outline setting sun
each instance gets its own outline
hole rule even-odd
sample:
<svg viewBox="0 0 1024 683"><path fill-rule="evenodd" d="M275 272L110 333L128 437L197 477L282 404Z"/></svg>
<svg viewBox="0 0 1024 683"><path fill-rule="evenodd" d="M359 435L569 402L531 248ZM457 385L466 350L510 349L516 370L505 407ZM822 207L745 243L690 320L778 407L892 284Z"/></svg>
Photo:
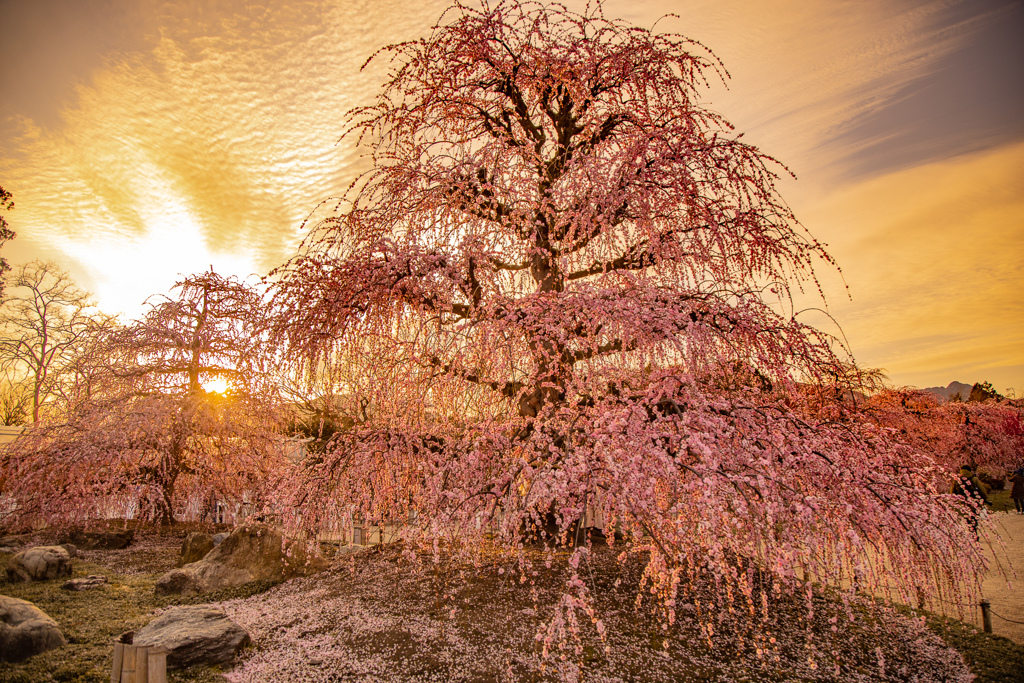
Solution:
<svg viewBox="0 0 1024 683"><path fill-rule="evenodd" d="M202 387L206 392L222 394L226 393L228 389L228 381L222 377L215 377L207 380L202 383Z"/></svg>

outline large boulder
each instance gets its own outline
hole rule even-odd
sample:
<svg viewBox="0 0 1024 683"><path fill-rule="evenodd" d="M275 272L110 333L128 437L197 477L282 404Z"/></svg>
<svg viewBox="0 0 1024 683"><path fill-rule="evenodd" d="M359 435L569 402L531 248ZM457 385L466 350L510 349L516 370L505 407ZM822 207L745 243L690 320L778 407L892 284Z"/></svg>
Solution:
<svg viewBox="0 0 1024 683"><path fill-rule="evenodd" d="M212 535L201 532L192 532L187 535L182 544L179 559L177 563L178 567L200 560L216 546Z"/></svg>
<svg viewBox="0 0 1024 683"><path fill-rule="evenodd" d="M326 568L324 560L311 554L304 543L287 539L278 531L266 525L246 525L238 528L200 560L164 574L157 582L155 589L157 595L177 594L192 595L260 580L281 581L300 575L306 575Z"/></svg>
<svg viewBox="0 0 1024 683"><path fill-rule="evenodd" d="M0 595L0 661L19 662L37 654L66 645L65 640L56 622L44 612L30 602L16 598Z"/></svg>
<svg viewBox="0 0 1024 683"><path fill-rule="evenodd" d="M240 649L250 642L248 632L227 617L223 611L209 606L183 606L169 609L131 636L131 643L137 646L159 646L167 649L167 668L184 668L196 665L221 665L231 663Z"/></svg>
<svg viewBox="0 0 1024 683"><path fill-rule="evenodd" d="M70 555L66 549L60 546L37 546L17 553L11 559L6 569L7 577L10 582L22 582L48 580L71 575L72 571Z"/></svg>

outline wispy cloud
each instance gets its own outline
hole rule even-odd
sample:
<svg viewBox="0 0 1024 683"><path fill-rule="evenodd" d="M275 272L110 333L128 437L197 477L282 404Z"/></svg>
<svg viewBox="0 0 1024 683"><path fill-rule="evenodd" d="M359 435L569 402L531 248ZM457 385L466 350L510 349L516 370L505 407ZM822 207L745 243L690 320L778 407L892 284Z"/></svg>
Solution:
<svg viewBox="0 0 1024 683"><path fill-rule="evenodd" d="M956 377L966 381L993 380L999 389L1024 390L1024 300L1020 295L1024 270L1024 142L997 149L892 172L859 182L797 207L807 223L830 242L831 252L840 254L850 297L837 279L824 272L832 313L841 323L859 361L867 365L886 368L897 383L921 386L947 383Z"/></svg>
<svg viewBox="0 0 1024 683"><path fill-rule="evenodd" d="M732 74L728 92L718 86L711 91L711 102L759 145L788 164L814 190L868 174L990 146L1008 137L1024 138L1024 92L1012 86L1024 77L1024 54L1019 50L1020 26L1024 19L1024 7L1010 0L892 1L822 2L815 0L786 0L772 3L701 0L668 6L653 0L635 5L634 15L655 15L675 7L680 17L658 24L700 40L714 50Z"/></svg>

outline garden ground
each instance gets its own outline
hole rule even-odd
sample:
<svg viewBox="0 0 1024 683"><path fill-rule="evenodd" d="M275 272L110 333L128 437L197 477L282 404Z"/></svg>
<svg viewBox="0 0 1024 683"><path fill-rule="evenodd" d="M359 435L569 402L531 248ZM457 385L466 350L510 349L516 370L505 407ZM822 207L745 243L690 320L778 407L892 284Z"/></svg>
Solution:
<svg viewBox="0 0 1024 683"><path fill-rule="evenodd" d="M543 643L535 639L545 608L564 586L564 576L541 569L536 579L522 582L509 565L496 561L468 574L465 566L428 564L423 571L414 571L398 548L375 549L338 559L329 572L275 586L258 584L191 599L156 598L152 590L159 575L174 565L185 526L167 532L142 533L128 550L83 552L75 562L75 576L101 573L111 578L108 587L76 594L60 590L61 580L34 584L0 584L0 593L31 600L56 619L70 644L17 665L0 664L0 682L37 683L44 681L108 681L113 638L123 631L139 628L172 603L216 602L252 634L254 642L231 672L201 668L171 673L170 681L255 683L265 681L540 681L564 678L599 681L827 681L968 680L961 654L982 683L1019 680L1024 667L1023 628L1000 617L1024 622L1021 593L991 572L982 592L992 602L994 635L980 633L980 610L974 610L978 626L930 615L925 629L908 616L855 604L853 623L839 602L818 597L810 620L803 604L777 604L777 616L769 625L776 640L737 617L717 622L718 631L746 630L745 641L730 647L717 640L709 646L694 617L702 602L699 588L679 608L680 618L672 628L663 628L650 604L634 609L638 565L619 566L609 551L595 552L586 575L608 629L604 640L582 613L582 640L561 651L552 643L553 657L544 664L539 656ZM995 519L1006 544L994 551L1003 560L1008 553L1017 567L1024 567L1024 516L998 514ZM829 623L834 617L847 624L833 636ZM0 553L0 573L11 555ZM23 538L25 544L48 540Z"/></svg>

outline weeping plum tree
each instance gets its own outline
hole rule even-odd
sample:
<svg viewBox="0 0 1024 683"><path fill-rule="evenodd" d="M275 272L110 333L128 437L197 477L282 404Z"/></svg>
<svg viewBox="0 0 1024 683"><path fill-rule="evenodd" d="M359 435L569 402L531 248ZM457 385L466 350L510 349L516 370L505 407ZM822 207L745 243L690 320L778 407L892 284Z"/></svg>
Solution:
<svg viewBox="0 0 1024 683"><path fill-rule="evenodd" d="M573 631L573 609L591 609L592 593L579 564L589 551L579 521L603 527L607 540L646 561L645 586L660 598L666 619L708 579L723 604L749 609L755 630L770 618L753 575L773 572L781 586L804 589L798 565L820 580L838 583L856 568L858 582L905 597L924 591L930 599L972 580L981 556L953 511L930 487L932 472L913 450L889 442L880 430L850 414L825 419L808 407L801 387L852 374L835 341L784 313L791 288L816 285L812 265L832 259L799 225L774 188L780 165L733 133L730 123L699 103L706 77L725 74L717 59L699 43L606 19L599 4L581 16L563 7L510 1L451 7L427 39L386 47L393 68L374 105L352 110L346 135L362 144L372 162L329 218L314 225L299 255L278 271L279 329L295 358L313 368L337 354L363 359L362 380L345 389L368 404L367 419L343 433L292 482L292 500L306 525L324 525L356 513L376 519L414 519L402 531L411 542L474 552L489 537L511 552L548 531L547 543L567 545L571 578L547 625L549 641ZM900 566L902 571L886 578L869 567ZM525 581L532 555L519 554ZM703 611L709 638L714 620Z"/></svg>
<svg viewBox="0 0 1024 683"><path fill-rule="evenodd" d="M0 479L4 492L17 500L16 522L23 524L44 523L57 524L128 514L162 523L174 522L174 512L208 500L212 493L237 500L258 494L284 461L278 430L277 410L262 325L263 307L259 293L244 283L209 272L185 278L175 284L175 295L151 302L150 310L138 321L111 331L81 349L75 365L75 385L66 411L40 423L0 454ZM219 378L227 380L219 393L206 388Z"/></svg>
<svg viewBox="0 0 1024 683"><path fill-rule="evenodd" d="M1024 464L1024 411L1012 401L991 401L979 402L944 401L932 393L912 388L884 389L869 397L860 408L866 417L889 433L892 440L900 442L933 459L938 467L936 474L947 487L951 479L963 465L969 465L992 476L1003 477Z"/></svg>

